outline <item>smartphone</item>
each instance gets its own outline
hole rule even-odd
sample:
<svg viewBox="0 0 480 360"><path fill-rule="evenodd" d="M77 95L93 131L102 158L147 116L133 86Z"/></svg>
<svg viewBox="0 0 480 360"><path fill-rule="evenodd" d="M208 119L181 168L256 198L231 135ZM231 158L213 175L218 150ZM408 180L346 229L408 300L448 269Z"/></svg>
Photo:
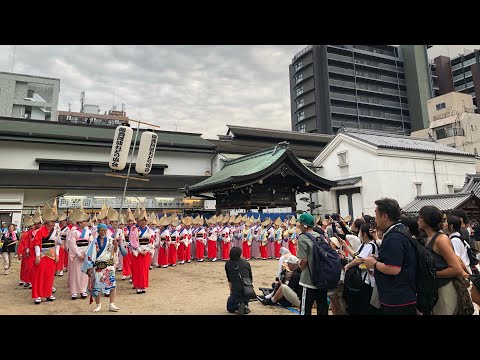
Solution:
<svg viewBox="0 0 480 360"><path fill-rule="evenodd" d="M375 220L371 219L373 220L370 220L370 229L374 229L372 230L376 229L376 225Z"/></svg>

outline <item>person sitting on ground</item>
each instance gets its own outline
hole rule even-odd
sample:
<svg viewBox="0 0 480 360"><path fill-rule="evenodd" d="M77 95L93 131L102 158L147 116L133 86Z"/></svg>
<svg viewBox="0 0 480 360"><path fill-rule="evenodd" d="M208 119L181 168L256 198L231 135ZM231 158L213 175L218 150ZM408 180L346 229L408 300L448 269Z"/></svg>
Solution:
<svg viewBox="0 0 480 360"><path fill-rule="evenodd" d="M280 250L281 257L279 259L278 275L276 276L280 277L282 273L283 270L286 269L286 262L289 257L292 256L292 255L289 249L285 247L282 247Z"/></svg>
<svg viewBox="0 0 480 360"><path fill-rule="evenodd" d="M301 270L299 266L299 260L296 256L292 255L287 260L287 264L288 268L292 273L290 279L287 284L281 284L271 296L267 296L263 299L258 299L265 305L273 305L277 303L285 307L293 306L299 308L300 308L300 301L303 289L303 288L299 283L301 274Z"/></svg>
<svg viewBox="0 0 480 360"><path fill-rule="evenodd" d="M235 312L239 315L251 313L248 307L249 299L244 296L243 285L241 277L251 279L253 283L253 278L250 263L243 258L241 258L242 250L240 247L232 247L229 254L229 259L225 264L225 270L229 286L230 294L227 300L227 311L231 313Z"/></svg>

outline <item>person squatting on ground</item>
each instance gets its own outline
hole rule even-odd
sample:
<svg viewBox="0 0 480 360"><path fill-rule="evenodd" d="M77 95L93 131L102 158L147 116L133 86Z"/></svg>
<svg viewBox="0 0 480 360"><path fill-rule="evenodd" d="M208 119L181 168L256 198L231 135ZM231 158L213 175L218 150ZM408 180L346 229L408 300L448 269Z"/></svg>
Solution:
<svg viewBox="0 0 480 360"><path fill-rule="evenodd" d="M225 264L225 270L229 286L230 294L227 300L227 311L231 313L237 312L238 315L247 314L251 312L248 306L249 299L244 296L243 285L241 277L251 279L253 283L253 278L250 264L245 259L241 258L242 250L240 247L232 247L229 254L229 259Z"/></svg>

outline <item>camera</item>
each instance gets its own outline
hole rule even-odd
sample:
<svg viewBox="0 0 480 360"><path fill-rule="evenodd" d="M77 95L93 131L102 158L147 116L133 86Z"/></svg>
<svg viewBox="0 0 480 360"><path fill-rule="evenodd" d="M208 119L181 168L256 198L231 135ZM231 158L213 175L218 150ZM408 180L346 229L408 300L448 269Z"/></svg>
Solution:
<svg viewBox="0 0 480 360"><path fill-rule="evenodd" d="M327 220L331 217L333 220L338 221L339 221L339 214L334 213L332 214L327 214L325 215L325 219L327 219Z"/></svg>

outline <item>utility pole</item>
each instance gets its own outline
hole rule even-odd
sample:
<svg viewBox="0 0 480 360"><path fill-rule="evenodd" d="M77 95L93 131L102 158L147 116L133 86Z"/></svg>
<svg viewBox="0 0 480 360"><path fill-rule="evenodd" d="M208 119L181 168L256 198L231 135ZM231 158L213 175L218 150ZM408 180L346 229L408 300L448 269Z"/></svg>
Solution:
<svg viewBox="0 0 480 360"><path fill-rule="evenodd" d="M12 68L11 72L13 72L15 60L16 54L16 45L14 45L14 51L12 64Z"/></svg>

